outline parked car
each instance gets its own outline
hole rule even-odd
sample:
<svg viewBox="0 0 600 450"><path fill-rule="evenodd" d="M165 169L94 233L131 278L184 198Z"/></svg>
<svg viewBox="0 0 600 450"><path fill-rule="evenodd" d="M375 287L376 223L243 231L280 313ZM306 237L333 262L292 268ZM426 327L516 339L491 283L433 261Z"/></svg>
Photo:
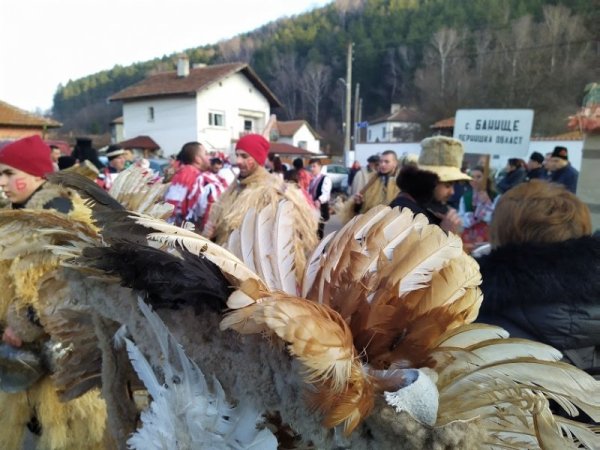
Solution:
<svg viewBox="0 0 600 450"><path fill-rule="evenodd" d="M328 164L322 166L321 173L325 174L331 178L332 182L332 190L345 192L348 187L348 178L349 170L344 166L340 164Z"/></svg>

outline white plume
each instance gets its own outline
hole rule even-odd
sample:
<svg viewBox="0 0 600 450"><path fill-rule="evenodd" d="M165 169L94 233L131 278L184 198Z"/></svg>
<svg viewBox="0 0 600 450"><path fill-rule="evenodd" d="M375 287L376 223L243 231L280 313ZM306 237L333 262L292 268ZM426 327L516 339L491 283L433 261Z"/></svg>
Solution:
<svg viewBox="0 0 600 450"><path fill-rule="evenodd" d="M128 439L129 448L142 450L215 449L277 449L277 441L274 435L267 429L258 430L256 426L261 417L261 413L249 405L241 404L233 409L225 398L225 394L218 380L213 379L211 392L200 368L188 358L183 349L171 334L159 317L140 299L137 303L148 322L148 329L159 345L151 347L160 349L161 368L154 368L137 346L130 340L125 338L129 356L133 366L152 398L149 408L141 413L142 427Z"/></svg>

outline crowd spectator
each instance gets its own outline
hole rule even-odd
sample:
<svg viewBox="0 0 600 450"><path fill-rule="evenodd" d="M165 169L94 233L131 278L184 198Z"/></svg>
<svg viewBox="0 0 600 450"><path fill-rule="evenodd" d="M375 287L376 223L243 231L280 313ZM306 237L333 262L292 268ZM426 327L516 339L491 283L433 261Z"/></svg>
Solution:
<svg viewBox="0 0 600 450"><path fill-rule="evenodd" d="M390 203L390 207L408 207L415 213L422 213L426 215L430 223L438 225L446 231L458 233L462 225L456 209L450 207L447 203L454 192L454 182L462 180L470 180L471 178L460 170L464 153L463 145L459 140L442 136L438 136L425 139L420 143L422 148L417 167L410 165L403 167L398 178L398 184L400 192L395 200Z"/></svg>
<svg viewBox="0 0 600 450"><path fill-rule="evenodd" d="M561 351L570 362L584 370L600 367L600 248L600 237L592 234L590 212L586 205L563 186L539 180L531 180L512 189L498 200L490 231L492 253L479 259L484 297L478 321L504 327L512 337L532 339L551 345Z"/></svg>
<svg viewBox="0 0 600 450"><path fill-rule="evenodd" d="M556 146L553 151L549 161L550 181L564 185L566 189L575 194L577 189L577 184L579 172L572 166L568 160L568 152L566 148L561 146Z"/></svg>
<svg viewBox="0 0 600 450"><path fill-rule="evenodd" d="M61 157L62 153L59 147L55 145L51 144L50 143L51 154L50 154L53 165L55 171L59 170L58 163L59 158Z"/></svg>
<svg viewBox="0 0 600 450"><path fill-rule="evenodd" d="M298 180L298 184L300 187L308 192L310 183L313 177L309 171L304 168L303 160L301 158L297 158L293 160L293 167L297 174Z"/></svg>
<svg viewBox="0 0 600 450"><path fill-rule="evenodd" d="M462 221L463 231L461 235L467 251L479 244L487 243L489 239L489 225L492 220L492 215L494 210L496 194L491 188L491 182L484 167L477 166L470 173L471 178L470 185L472 189L465 192L460 201L458 212Z"/></svg>
<svg viewBox="0 0 600 450"><path fill-rule="evenodd" d="M527 164L527 180L537 179L541 179L543 180L548 178L548 174L546 169L544 166L544 157L541 153L537 152L533 152L531 155Z"/></svg>
<svg viewBox="0 0 600 450"><path fill-rule="evenodd" d="M349 182L350 190L350 195L354 195L360 192L364 187L366 185L372 174L377 172L379 165L380 159L379 155L375 154L368 157L367 162L367 166L361 169L355 174L351 185Z"/></svg>
<svg viewBox="0 0 600 450"><path fill-rule="evenodd" d="M348 186L351 187L353 183L353 181L356 175L360 170L361 166L359 161L355 160L352 164L349 170L348 177Z"/></svg>
<svg viewBox="0 0 600 450"><path fill-rule="evenodd" d="M347 203L342 214L342 219L346 221L350 220L356 214L363 214L378 205L384 204L386 205L395 199L399 191L396 182L396 177L398 170L398 161L396 153L392 150L385 150L379 159L378 170L372 173L366 184L360 191L353 195Z"/></svg>
<svg viewBox="0 0 600 450"><path fill-rule="evenodd" d="M76 138L76 143L71 154L80 164L87 160L91 163L100 171L105 167L99 159L97 150L92 147L92 139L84 137Z"/></svg>
<svg viewBox="0 0 600 450"><path fill-rule="evenodd" d="M320 218L317 232L319 239L322 239L324 235L324 229L325 223L330 219L329 202L331 197L332 183L331 179L326 175L321 173L322 165L321 160L317 158L314 158L309 161L312 178L309 187L309 193L314 202L315 206L320 210Z"/></svg>
<svg viewBox="0 0 600 450"><path fill-rule="evenodd" d="M498 192L502 194L505 193L517 185L525 181L527 177L526 165L523 160L516 158L510 158L505 168L505 174L497 184Z"/></svg>
<svg viewBox="0 0 600 450"><path fill-rule="evenodd" d="M110 190L117 176L125 169L126 160L124 155L126 151L119 146L114 144L109 146L106 152L106 156L108 160L108 164L101 172L103 180L102 184L105 190Z"/></svg>
<svg viewBox="0 0 600 450"><path fill-rule="evenodd" d="M180 164L165 195L165 201L175 206L170 222L180 226L183 222L189 222L194 224L197 230L201 231L205 225L212 207L226 187L226 182L210 170L210 162L203 145L198 142L189 142L184 144L178 156Z"/></svg>

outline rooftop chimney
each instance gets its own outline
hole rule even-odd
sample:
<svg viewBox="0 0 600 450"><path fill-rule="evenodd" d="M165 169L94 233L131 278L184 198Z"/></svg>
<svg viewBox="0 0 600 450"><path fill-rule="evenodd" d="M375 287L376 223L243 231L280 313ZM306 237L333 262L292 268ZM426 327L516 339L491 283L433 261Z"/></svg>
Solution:
<svg viewBox="0 0 600 450"><path fill-rule="evenodd" d="M391 106L391 114L394 114L400 111L402 108L400 104L392 103Z"/></svg>
<svg viewBox="0 0 600 450"><path fill-rule="evenodd" d="M177 64L177 76L181 78L189 76L190 71L189 60L187 56L188 55L182 54L184 55L180 55Z"/></svg>

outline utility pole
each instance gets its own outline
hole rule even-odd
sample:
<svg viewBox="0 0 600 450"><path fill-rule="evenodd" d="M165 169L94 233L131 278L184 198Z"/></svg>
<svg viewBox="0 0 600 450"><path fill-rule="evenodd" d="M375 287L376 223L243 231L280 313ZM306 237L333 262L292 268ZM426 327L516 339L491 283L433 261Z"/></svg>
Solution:
<svg viewBox="0 0 600 450"><path fill-rule="evenodd" d="M359 140L360 134L358 126L360 120L359 115L359 110L360 88L360 84L356 82L354 101L354 119L353 121L354 137L353 141L354 159L356 158L356 154L357 144Z"/></svg>
<svg viewBox="0 0 600 450"><path fill-rule="evenodd" d="M352 94L351 90L352 84L352 61L353 43L349 41L347 52L347 69L345 81L346 93L345 129L344 150L344 165L348 167L352 164L350 152L351 146L351 132L352 128L351 123L351 106Z"/></svg>

